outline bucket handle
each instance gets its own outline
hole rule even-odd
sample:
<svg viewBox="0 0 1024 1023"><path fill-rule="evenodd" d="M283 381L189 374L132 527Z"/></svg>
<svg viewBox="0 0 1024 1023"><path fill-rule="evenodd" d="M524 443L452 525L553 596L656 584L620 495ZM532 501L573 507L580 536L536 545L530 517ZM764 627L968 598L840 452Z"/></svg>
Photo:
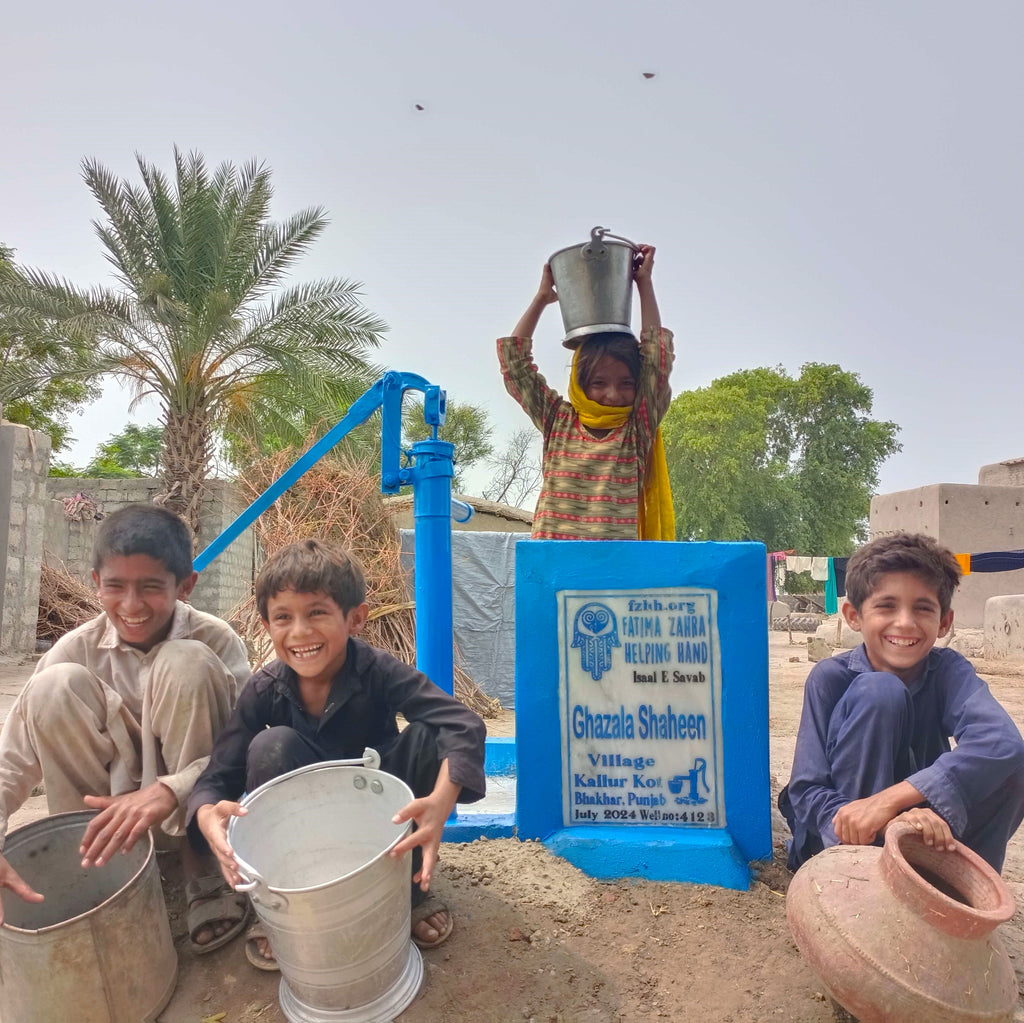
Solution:
<svg viewBox="0 0 1024 1023"><path fill-rule="evenodd" d="M605 239L611 239L623 242L629 246L634 252L639 251L639 246L627 238L611 233L606 227L596 226L591 231L591 240L582 246L581 253L584 259L588 259L603 256L607 250L604 245Z"/></svg>
<svg viewBox="0 0 1024 1023"><path fill-rule="evenodd" d="M287 907L288 901L284 894L272 890L259 872L235 853L235 858L242 881L234 886L234 891L248 893L255 904L264 904L271 910L279 910ZM322 761L289 772L288 777L319 770L325 767L362 767L376 771L380 766L381 760L379 752L367 746L362 757L345 760ZM274 778L264 783L247 796L242 805L248 802L259 792L274 785L278 779Z"/></svg>

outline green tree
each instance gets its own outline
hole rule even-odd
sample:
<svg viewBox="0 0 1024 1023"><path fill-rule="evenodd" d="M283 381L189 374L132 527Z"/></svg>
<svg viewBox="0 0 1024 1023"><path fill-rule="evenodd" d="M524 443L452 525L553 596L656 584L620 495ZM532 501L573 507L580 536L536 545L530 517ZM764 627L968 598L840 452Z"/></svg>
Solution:
<svg viewBox="0 0 1024 1023"><path fill-rule="evenodd" d="M50 434L54 453L66 448L70 439L69 417L83 405L99 396L100 386L89 378L97 369L92 350L71 332L50 331L38 316L25 311L20 315L0 318L0 402L6 419ZM0 244L0 294L21 296L19 303L25 304L25 296L32 290L28 280L13 261L14 250Z"/></svg>
<svg viewBox="0 0 1024 1023"><path fill-rule="evenodd" d="M438 438L454 444L454 477L452 483L453 490L461 491L465 482L464 471L480 460L489 458L493 450L491 440L492 430L486 411L479 406L454 402L449 400L446 405L446 415L445 422L438 431ZM416 441L430 439L433 430L424 420L423 400L412 400L403 410L403 445L409 448Z"/></svg>
<svg viewBox="0 0 1024 1023"><path fill-rule="evenodd" d="M708 387L680 393L673 401L663 425L679 535L683 539L754 540L764 542L769 550L790 549L824 555L846 555L865 532L871 494L877 485L879 466L899 448L897 424L870 419L873 393L857 376L834 365L807 363L795 380L780 367L744 370L716 380Z"/></svg>
<svg viewBox="0 0 1024 1023"><path fill-rule="evenodd" d="M338 278L283 287L293 264L323 231L328 221L322 208L308 208L277 224L269 219L272 192L269 169L252 161L239 168L226 162L210 173L201 154L185 155L175 148L173 180L139 157L140 185L117 179L94 159L83 162L83 176L105 217L94 225L117 276L118 287L83 290L41 271L26 271L32 290L30 302L0 301L0 316L39 316L54 330L88 332L105 369L132 387L135 401L152 394L161 402L163 438L160 471L168 506L187 515L196 531L203 486L210 473L216 434L258 437L267 434L300 444L304 438L295 425L306 420L336 421L377 372L367 360L387 327L360 305L358 285Z"/></svg>
<svg viewBox="0 0 1024 1023"><path fill-rule="evenodd" d="M92 459L84 470L84 476L102 478L155 477L159 469L163 432L160 426L153 425L141 427L130 422L124 429L99 445Z"/></svg>

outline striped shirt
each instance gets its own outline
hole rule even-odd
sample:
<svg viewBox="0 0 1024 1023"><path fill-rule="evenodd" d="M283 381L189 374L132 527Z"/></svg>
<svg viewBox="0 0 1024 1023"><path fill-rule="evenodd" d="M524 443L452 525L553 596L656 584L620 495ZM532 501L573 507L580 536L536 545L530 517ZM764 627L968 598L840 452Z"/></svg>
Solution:
<svg viewBox="0 0 1024 1023"><path fill-rule="evenodd" d="M633 410L625 424L598 439L583 426L573 406L547 384L533 360L531 338L508 337L497 340L498 356L507 391L525 411L543 436L543 482L533 521L532 537L547 539L637 539L638 498L642 487L643 471L658 426L671 401L669 378L674 355L671 330L650 327L641 334L642 365Z"/></svg>

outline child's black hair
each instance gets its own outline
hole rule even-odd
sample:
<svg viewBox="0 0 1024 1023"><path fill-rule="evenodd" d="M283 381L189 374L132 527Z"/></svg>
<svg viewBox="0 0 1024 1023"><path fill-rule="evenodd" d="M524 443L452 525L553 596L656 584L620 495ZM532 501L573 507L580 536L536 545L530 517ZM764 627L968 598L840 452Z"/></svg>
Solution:
<svg viewBox="0 0 1024 1023"><path fill-rule="evenodd" d="M642 363L638 341L631 334L608 332L587 336L580 345L576 359L576 377L578 385L585 392L592 378L595 367L602 357L607 356L624 364L632 375L635 383L639 383Z"/></svg>
<svg viewBox="0 0 1024 1023"><path fill-rule="evenodd" d="M284 546L270 557L259 572L255 585L255 593L258 609L263 620L267 621L269 600L284 590L292 590L298 593L324 593L331 597L345 614L365 601L366 587L362 566L358 559L347 551L329 546L316 539L309 539Z"/></svg>
<svg viewBox="0 0 1024 1023"><path fill-rule="evenodd" d="M105 517L97 532L92 555L92 568L98 574L108 558L118 556L147 555L162 563L178 582L190 577L193 571L193 540L189 529L183 519L167 509L149 503L139 503L125 506Z"/></svg>
<svg viewBox="0 0 1024 1023"><path fill-rule="evenodd" d="M952 552L927 535L898 532L874 540L857 550L849 559L846 575L847 599L858 611L877 586L881 576L890 573L911 573L934 589L943 615L950 609L953 594L959 584L962 570Z"/></svg>

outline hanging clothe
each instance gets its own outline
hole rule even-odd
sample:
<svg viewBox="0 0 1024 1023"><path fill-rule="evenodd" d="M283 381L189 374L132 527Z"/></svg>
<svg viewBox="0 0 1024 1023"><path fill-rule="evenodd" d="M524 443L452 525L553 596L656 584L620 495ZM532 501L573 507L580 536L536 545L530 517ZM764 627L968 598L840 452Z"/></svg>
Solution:
<svg viewBox="0 0 1024 1023"><path fill-rule="evenodd" d="M971 553L955 553L954 557L961 567L962 575L966 576L971 574Z"/></svg>
<svg viewBox="0 0 1024 1023"><path fill-rule="evenodd" d="M848 557L831 558L835 578L837 598L846 595L846 572L849 559Z"/></svg>
<svg viewBox="0 0 1024 1023"><path fill-rule="evenodd" d="M810 574L812 579L816 581L826 581L828 577L828 559L825 557L811 557Z"/></svg>
<svg viewBox="0 0 1024 1023"><path fill-rule="evenodd" d="M791 572L797 574L810 571L811 563L811 558L804 556L795 556L791 555L787 556L786 563L787 572Z"/></svg>
<svg viewBox="0 0 1024 1023"><path fill-rule="evenodd" d="M827 576L825 582L825 612L829 615L835 614L838 610L838 603L836 577L834 569L834 558L827 558Z"/></svg>
<svg viewBox="0 0 1024 1023"><path fill-rule="evenodd" d="M1010 571L1024 569L1024 550L1016 550L1014 551L1005 551L987 552L971 555L971 569L972 573L980 572L984 573Z"/></svg>

